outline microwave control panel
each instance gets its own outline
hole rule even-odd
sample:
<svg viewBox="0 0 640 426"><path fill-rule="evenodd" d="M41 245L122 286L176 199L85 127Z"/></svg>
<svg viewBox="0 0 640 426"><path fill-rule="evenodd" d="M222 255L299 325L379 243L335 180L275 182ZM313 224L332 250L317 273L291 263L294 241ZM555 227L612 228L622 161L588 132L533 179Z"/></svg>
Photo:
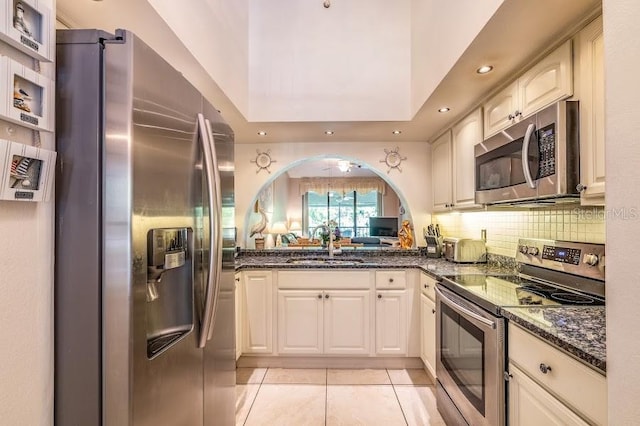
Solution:
<svg viewBox="0 0 640 426"><path fill-rule="evenodd" d="M550 176L555 174L556 164L556 155L555 126L552 124L539 130L538 134L539 148L539 178Z"/></svg>

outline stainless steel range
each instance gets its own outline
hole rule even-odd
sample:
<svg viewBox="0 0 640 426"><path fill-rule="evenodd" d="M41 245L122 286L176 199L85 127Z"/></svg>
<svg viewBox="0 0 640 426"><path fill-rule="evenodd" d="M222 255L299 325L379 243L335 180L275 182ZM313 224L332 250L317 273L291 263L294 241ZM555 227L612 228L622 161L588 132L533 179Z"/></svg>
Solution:
<svg viewBox="0 0 640 426"><path fill-rule="evenodd" d="M516 275L459 275L445 276L436 288L437 316L437 361L436 365L438 409L449 424L505 425L505 384L503 376L506 357L505 322L501 315L501 308L530 305L547 306L576 305L603 305L605 301L604 271L605 259L605 245L536 239L520 239L516 255L521 271Z"/></svg>

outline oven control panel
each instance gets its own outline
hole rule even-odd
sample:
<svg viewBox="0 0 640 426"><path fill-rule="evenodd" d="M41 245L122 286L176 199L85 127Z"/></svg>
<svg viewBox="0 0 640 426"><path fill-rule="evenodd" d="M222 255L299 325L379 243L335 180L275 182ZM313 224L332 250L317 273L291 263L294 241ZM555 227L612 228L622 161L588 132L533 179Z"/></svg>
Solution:
<svg viewBox="0 0 640 426"><path fill-rule="evenodd" d="M544 245L542 253L542 259L571 264L576 265L580 265L581 252L582 250L578 248L573 248L553 246Z"/></svg>
<svg viewBox="0 0 640 426"><path fill-rule="evenodd" d="M600 244L576 242L535 239L519 239L516 255L516 260L521 263L569 273L604 281L605 257L605 244Z"/></svg>

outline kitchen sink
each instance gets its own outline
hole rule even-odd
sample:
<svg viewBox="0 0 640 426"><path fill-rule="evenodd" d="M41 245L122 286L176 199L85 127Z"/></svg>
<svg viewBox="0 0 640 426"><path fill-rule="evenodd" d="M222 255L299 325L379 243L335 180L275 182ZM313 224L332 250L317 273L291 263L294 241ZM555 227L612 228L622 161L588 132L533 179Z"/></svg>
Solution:
<svg viewBox="0 0 640 426"><path fill-rule="evenodd" d="M353 258L337 258L317 257L315 258L292 258L288 259L286 263L304 265L353 265L358 264L363 262L363 259Z"/></svg>

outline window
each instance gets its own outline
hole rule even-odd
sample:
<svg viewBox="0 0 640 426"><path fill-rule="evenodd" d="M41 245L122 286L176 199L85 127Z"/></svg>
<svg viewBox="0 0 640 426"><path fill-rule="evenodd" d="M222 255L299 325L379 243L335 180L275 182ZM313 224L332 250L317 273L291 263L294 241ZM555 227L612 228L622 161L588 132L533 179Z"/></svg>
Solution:
<svg viewBox="0 0 640 426"><path fill-rule="evenodd" d="M335 220L342 236L347 238L369 236L369 216L379 216L381 211L381 195L376 190L361 194L354 191L341 194L333 191L321 194L310 191L303 196L304 229L307 234L316 227L326 223L330 220Z"/></svg>

